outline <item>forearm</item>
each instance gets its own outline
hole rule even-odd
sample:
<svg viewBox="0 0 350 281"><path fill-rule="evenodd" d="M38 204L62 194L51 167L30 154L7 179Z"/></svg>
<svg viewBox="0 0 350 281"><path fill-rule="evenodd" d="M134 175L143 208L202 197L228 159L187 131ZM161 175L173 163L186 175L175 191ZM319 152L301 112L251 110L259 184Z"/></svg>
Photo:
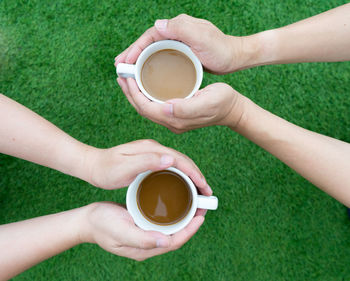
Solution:
<svg viewBox="0 0 350 281"><path fill-rule="evenodd" d="M45 216L0 226L0 280L6 280L22 272L38 263L72 247L80 243L80 228L86 212L85 207L80 208L56 214Z"/></svg>
<svg viewBox="0 0 350 281"><path fill-rule="evenodd" d="M250 101L246 99L244 113L237 127L233 128L236 131L249 139L278 158L305 178L324 191L344 204L350 207L350 144L322 135L309 131L288 122L278 117L259 107Z"/></svg>
<svg viewBox="0 0 350 281"><path fill-rule="evenodd" d="M30 161L38 164L43 165L80 178L85 179L87 176L82 168L84 164L86 152L90 147L79 142L65 133L54 125L30 110L5 96L0 94L0 152Z"/></svg>
<svg viewBox="0 0 350 281"><path fill-rule="evenodd" d="M246 37L242 37L243 47L246 52L241 56L246 57L246 65L240 68L246 68L260 65L275 64L281 64L303 62L324 62L345 61L350 60L350 3L320 14L281 28L266 31Z"/></svg>

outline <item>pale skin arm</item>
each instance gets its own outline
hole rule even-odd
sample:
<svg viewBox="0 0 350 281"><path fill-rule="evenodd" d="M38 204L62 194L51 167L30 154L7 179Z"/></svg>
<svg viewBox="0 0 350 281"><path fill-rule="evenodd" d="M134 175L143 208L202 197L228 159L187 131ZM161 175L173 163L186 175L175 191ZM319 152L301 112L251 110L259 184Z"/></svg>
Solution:
<svg viewBox="0 0 350 281"><path fill-rule="evenodd" d="M346 4L331 10L284 27L267 31L254 35L258 43L261 47L258 54L254 65L277 64L281 63L314 62L327 62L346 61L350 60L350 4Z"/></svg>
<svg viewBox="0 0 350 281"><path fill-rule="evenodd" d="M161 145L154 140L139 140L107 149L99 149L84 144L71 137L51 123L27 108L5 96L0 93L0 152L27 160L45 166L49 167L84 180L98 187L109 189L124 187L131 183L139 173L149 170L157 171L172 166L177 167L188 175L196 185L201 193L210 196L212 192L201 172L191 159L179 152Z"/></svg>
<svg viewBox="0 0 350 281"><path fill-rule="evenodd" d="M82 209L77 209L61 213L9 224L0 226L0 280L6 280L11 278L25 270L46 259L79 244L79 218L82 214Z"/></svg>
<svg viewBox="0 0 350 281"><path fill-rule="evenodd" d="M244 98L244 102L242 102L243 112L239 122L233 117L228 124L233 130L244 136L275 156L312 183L348 207L350 207L350 144L336 139L307 130L293 124L263 109L247 99Z"/></svg>
<svg viewBox="0 0 350 281"><path fill-rule="evenodd" d="M102 248L116 255L122 256L141 261L154 256L178 249L194 235L204 220L204 216L196 216L186 228L171 236L167 236L155 231L144 231L135 226L132 219L126 209L116 204L107 202L92 203L84 207L63 212L0 226L0 281L9 279L42 261L60 253L80 243L96 243Z"/></svg>
<svg viewBox="0 0 350 281"><path fill-rule="evenodd" d="M85 165L85 156L90 147L79 142L65 133L54 125L32 111L0 93L0 153L11 155L20 158L42 165L58 170L64 173L84 179L88 179L84 173L84 169L79 169Z"/></svg>
<svg viewBox="0 0 350 281"><path fill-rule="evenodd" d="M193 51L198 57L207 71L219 74L228 73L260 65L294 63L300 62L343 61L350 60L350 4L346 4L298 22L279 28L265 31L252 35L238 37L224 34L215 26L207 20L199 19L186 15L180 15L172 19L156 20L154 27L150 28L132 45L115 58L115 65L121 62L134 63L143 49L153 42L166 39L180 40L190 46Z"/></svg>

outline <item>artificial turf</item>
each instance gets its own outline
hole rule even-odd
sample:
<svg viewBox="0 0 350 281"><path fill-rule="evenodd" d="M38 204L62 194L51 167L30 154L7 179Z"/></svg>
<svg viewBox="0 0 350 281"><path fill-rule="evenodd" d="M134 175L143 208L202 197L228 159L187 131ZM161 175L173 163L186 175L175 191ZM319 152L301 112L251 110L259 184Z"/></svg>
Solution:
<svg viewBox="0 0 350 281"><path fill-rule="evenodd" d="M0 92L30 108L82 142L99 147L109 147L138 139L151 138L190 156L200 167L219 200L219 210L208 212L204 224L196 235L179 250L141 262L137 262L109 254L95 245L81 245L48 260L19 275L15 280L245 280L350 280L350 222L344 206L319 190L282 163L252 143L226 128L216 127L205 128L178 135L139 116L125 98L115 80L114 57L127 47L158 18L170 18L183 13L210 20L224 32L233 35L245 35L285 25L343 4L348 1L273 0L257 1L202 1L198 0L146 1L74 0L68 1L47 1L1 0L0 5ZM259 67L223 76L204 75L203 86L218 81L226 82L264 108L302 127L346 141L350 143L350 117L349 110L350 62L340 63L320 63L268 66ZM105 200L125 203L125 189L110 191L101 190L79 180L41 166L0 154L0 223L4 224L82 206L91 202Z"/></svg>

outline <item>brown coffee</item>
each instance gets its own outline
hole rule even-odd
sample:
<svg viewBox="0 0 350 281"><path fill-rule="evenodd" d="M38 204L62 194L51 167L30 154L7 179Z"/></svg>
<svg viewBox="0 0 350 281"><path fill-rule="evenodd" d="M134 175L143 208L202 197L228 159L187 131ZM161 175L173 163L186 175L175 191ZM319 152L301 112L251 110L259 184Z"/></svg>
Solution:
<svg viewBox="0 0 350 281"><path fill-rule="evenodd" d="M176 223L183 219L188 213L192 204L192 194L188 185L182 177L172 171L166 170L150 173L141 183L137 192L137 203L139 209L145 218L153 223L161 225L167 225Z"/></svg>
<svg viewBox="0 0 350 281"><path fill-rule="evenodd" d="M143 87L150 95L159 100L164 101L175 98L184 98L192 92L196 83L196 72L195 67L191 60L183 53L175 50L165 49L166 50L161 50L151 55L144 63L141 73L141 79Z"/></svg>

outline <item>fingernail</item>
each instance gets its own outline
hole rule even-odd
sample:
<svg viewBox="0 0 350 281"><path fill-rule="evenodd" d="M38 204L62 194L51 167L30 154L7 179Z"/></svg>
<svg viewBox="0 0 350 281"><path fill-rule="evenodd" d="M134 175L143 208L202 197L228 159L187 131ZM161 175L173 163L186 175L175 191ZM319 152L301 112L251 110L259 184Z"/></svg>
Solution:
<svg viewBox="0 0 350 281"><path fill-rule="evenodd" d="M156 20L155 25L156 29L159 31L165 31L167 27L168 21L167 19L163 19L161 20Z"/></svg>
<svg viewBox="0 0 350 281"><path fill-rule="evenodd" d="M168 241L167 241L164 239L157 239L156 244L157 248L164 248L168 247Z"/></svg>
<svg viewBox="0 0 350 281"><path fill-rule="evenodd" d="M161 158L161 166L169 166L173 163L174 159L172 156L168 155L163 155Z"/></svg>
<svg viewBox="0 0 350 281"><path fill-rule="evenodd" d="M115 61L120 57L120 53L119 55L115 57Z"/></svg>
<svg viewBox="0 0 350 281"><path fill-rule="evenodd" d="M166 103L164 107L164 111L166 115L171 116L173 115L173 104Z"/></svg>

